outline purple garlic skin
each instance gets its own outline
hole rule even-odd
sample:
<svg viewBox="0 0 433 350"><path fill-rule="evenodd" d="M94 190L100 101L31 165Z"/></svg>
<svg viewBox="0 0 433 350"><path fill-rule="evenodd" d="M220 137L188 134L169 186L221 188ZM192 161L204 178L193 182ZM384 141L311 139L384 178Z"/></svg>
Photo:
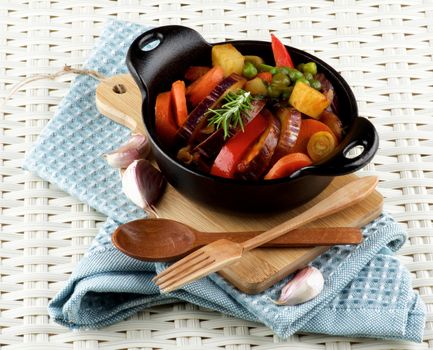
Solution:
<svg viewBox="0 0 433 350"><path fill-rule="evenodd" d="M104 155L106 160L109 165L115 168L126 168L135 160L147 158L150 153L150 144L146 136L139 134L133 134L127 142L119 147L118 149L110 153Z"/></svg>
<svg viewBox="0 0 433 350"><path fill-rule="evenodd" d="M306 302L314 298L322 291L324 284L324 279L322 273L316 267L308 266L297 272L293 278L282 288L280 296L278 300L273 303L280 305L290 305L292 306Z"/></svg>
<svg viewBox="0 0 433 350"><path fill-rule="evenodd" d="M154 204L159 200L163 193L167 182L161 172L157 169L146 159L140 159L132 162L127 168L123 174L122 179L122 189L126 196L135 204L139 207L145 210L148 209L153 209Z"/></svg>

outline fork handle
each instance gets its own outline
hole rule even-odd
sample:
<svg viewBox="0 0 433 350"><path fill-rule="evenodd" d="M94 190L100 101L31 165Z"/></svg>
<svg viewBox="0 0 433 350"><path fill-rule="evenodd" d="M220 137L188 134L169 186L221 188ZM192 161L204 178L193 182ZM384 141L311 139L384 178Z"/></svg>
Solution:
<svg viewBox="0 0 433 350"><path fill-rule="evenodd" d="M312 207L295 217L261 234L242 243L244 251L248 251L285 234L294 229L320 218L328 216L352 205L367 197L376 187L378 180L376 176L369 176L360 178L345 185Z"/></svg>

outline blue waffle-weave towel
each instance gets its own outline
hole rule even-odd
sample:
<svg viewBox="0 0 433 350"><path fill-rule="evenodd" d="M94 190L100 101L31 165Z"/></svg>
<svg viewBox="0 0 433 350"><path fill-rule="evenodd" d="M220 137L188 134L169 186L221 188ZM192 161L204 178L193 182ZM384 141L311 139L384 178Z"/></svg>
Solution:
<svg viewBox="0 0 433 350"><path fill-rule="evenodd" d="M85 256L75 269L67 284L49 304L49 312L56 322L74 328L98 328L114 323L146 307L183 300L244 319L262 322L273 330L280 337L285 338L298 331L342 335L421 341L425 318L425 308L418 294L412 290L409 273L392 254L405 242L405 232L387 215L383 215L364 228L365 241L357 247L335 246L312 263L321 270L325 278L325 288L319 296L309 302L296 306L275 306L270 299L276 299L285 280L257 295L244 295L215 274L167 295L161 295L158 288L151 282L153 276L164 268L164 264L143 262L125 256L111 245L110 235L119 224L143 217L143 212L130 203L122 193L117 171L109 167L101 156L127 140L130 131L99 114L95 105L95 89L98 82L87 76L79 76L24 162L25 168L36 173L109 217ZM108 76L127 72L124 61L127 49L135 37L146 30L146 26L111 20L106 26L98 43L85 66Z"/></svg>

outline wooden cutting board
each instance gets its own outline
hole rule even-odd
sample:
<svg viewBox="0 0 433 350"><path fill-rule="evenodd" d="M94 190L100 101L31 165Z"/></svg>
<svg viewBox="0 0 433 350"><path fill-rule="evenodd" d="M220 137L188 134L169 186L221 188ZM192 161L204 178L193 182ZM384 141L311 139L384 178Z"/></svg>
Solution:
<svg viewBox="0 0 433 350"><path fill-rule="evenodd" d="M318 196L306 204L286 212L275 214L252 215L235 213L222 213L210 208L198 205L179 194L173 187L169 185L162 199L158 204L157 211L161 217L177 220L203 231L225 231L265 230L277 225L302 212L345 184L356 179L356 175L337 176L326 189ZM311 248L259 248L246 253L239 262L230 266L219 272L222 276L243 292L250 294L261 292L286 276L309 263L330 247L315 247ZM108 79L101 82L96 91L96 104L101 113L113 120L128 127L133 131L143 133L144 129L141 118L141 93L130 75L120 75ZM375 190L371 195L359 203L340 212L306 225L312 227L335 227L342 226L361 227L377 217L382 211L383 197Z"/></svg>

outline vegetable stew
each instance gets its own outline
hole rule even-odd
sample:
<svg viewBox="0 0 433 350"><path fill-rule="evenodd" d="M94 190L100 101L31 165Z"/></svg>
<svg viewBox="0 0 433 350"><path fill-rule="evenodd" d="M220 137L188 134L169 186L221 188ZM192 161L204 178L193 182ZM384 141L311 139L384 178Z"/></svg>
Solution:
<svg viewBox="0 0 433 350"><path fill-rule="evenodd" d="M272 50L275 62L265 62L258 51L257 56L243 55L230 43L212 46L212 67L190 66L184 74L184 79L172 83L171 90L158 95L155 108L155 122L157 135L166 150L187 166L217 176L249 180L274 179L288 176L302 168L320 162L331 154L341 141L344 132L339 116L337 99L333 86L317 68L315 62L293 62L288 51L278 38L272 35Z"/></svg>

